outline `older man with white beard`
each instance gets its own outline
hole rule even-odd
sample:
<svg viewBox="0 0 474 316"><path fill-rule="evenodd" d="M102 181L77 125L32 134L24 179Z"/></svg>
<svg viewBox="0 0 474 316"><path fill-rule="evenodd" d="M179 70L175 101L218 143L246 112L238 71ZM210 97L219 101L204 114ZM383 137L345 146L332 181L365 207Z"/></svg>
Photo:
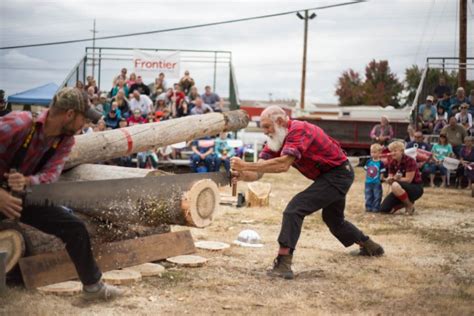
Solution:
<svg viewBox="0 0 474 316"><path fill-rule="evenodd" d="M290 279L294 277L291 267L293 253L300 235L304 218L322 208L322 218L332 233L344 246L349 247L355 243L360 246L360 255L369 256L378 256L383 255L384 251L382 247L373 241L355 226L344 219L345 197L354 179L354 172L338 142L331 138L318 126L305 122L289 119L284 111L279 106L270 106L262 112L260 124L268 138L267 144L260 155L260 159L255 163L246 162L236 157L231 158L231 167L233 171L234 181L255 181L261 178L264 173L280 173L288 171L291 166L295 167L305 176L314 181L309 187L295 196L288 204L283 214L283 219L280 233L278 240L280 247L272 269L267 272L269 276Z"/></svg>

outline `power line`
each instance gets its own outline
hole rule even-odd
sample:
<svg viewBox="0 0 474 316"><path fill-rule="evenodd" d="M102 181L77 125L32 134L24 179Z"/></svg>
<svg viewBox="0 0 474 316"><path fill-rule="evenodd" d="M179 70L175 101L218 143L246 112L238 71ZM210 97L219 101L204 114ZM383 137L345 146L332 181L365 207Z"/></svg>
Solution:
<svg viewBox="0 0 474 316"><path fill-rule="evenodd" d="M277 13L265 15L229 20L209 23L180 27L158 30L149 31L143 32L129 33L117 35L98 37L95 38L95 40L101 40L145 35L168 32L178 31L190 29L235 23L248 21L269 18L292 14L305 10L320 10L366 2L366 0L357 0L354 1L342 3L311 8ZM34 44L25 45L9 46L0 47L0 50L24 48L31 47L35 47L56 45L77 43L81 42L92 41L92 38L84 38L86 39L71 40L65 41L53 42Z"/></svg>

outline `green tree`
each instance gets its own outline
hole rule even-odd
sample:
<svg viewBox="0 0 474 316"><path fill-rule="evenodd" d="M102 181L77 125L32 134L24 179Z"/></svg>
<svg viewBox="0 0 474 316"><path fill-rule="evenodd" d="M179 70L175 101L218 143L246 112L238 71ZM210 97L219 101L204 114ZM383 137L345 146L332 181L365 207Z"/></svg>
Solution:
<svg viewBox="0 0 474 316"><path fill-rule="evenodd" d="M336 94L339 98L340 105L359 105L363 104L364 100L363 82L358 73L351 69L343 72L342 76L338 79L338 83L336 89Z"/></svg>

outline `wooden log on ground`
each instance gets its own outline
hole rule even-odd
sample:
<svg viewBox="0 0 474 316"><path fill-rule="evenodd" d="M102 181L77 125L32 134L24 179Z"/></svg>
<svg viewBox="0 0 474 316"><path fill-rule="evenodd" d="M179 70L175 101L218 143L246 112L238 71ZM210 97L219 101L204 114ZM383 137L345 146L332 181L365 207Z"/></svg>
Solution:
<svg viewBox="0 0 474 316"><path fill-rule="evenodd" d="M260 182L256 182L252 182L248 184L248 189L246 198L248 207L260 207L269 205L269 198L271 190L271 183Z"/></svg>
<svg viewBox="0 0 474 316"><path fill-rule="evenodd" d="M124 128L76 136L76 143L71 152L65 166L65 170L80 164L100 161L104 161L129 155L133 153L141 152L156 148L181 142L195 139L206 136L212 136L224 131L234 131L244 128L248 125L249 119L247 112L240 110L221 113L211 113L200 115L189 116L156 123L140 124Z"/></svg>
<svg viewBox="0 0 474 316"><path fill-rule="evenodd" d="M0 223L0 252L5 252L5 260L4 264L5 272L10 272L18 262L21 257L25 254L25 241L22 234L18 228L18 226L15 222L5 221Z"/></svg>
<svg viewBox="0 0 474 316"><path fill-rule="evenodd" d="M190 254L195 252L194 242L189 231L180 231L177 232L155 235L99 245L93 249L94 255L100 268L104 272L116 269L129 267L149 262L165 259L174 256L185 254ZM29 289L65 281L77 278L77 274L74 266L65 250L48 253L27 257L21 258L19 263L25 285Z"/></svg>

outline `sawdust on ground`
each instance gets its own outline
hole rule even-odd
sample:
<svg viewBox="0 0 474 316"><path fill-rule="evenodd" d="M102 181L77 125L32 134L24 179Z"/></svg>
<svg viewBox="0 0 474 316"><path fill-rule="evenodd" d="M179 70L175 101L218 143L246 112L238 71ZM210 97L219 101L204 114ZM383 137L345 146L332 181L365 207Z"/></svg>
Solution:
<svg viewBox="0 0 474 316"><path fill-rule="evenodd" d="M386 256L379 258L364 258L353 256L350 252L356 250L356 246L346 249L329 233L318 212L306 218L298 247L294 257L294 268L298 276L292 281L269 279L264 272L271 264L277 249L276 239L280 227L281 213L290 198L311 183L294 170L286 174L265 176L263 180L272 183L271 205L267 208L244 208L222 207L211 226L205 229L191 229L195 240L214 240L232 243L242 229L254 229L261 235L265 244L264 248L242 248L234 246L221 252L198 251L196 253L209 259L208 264L200 268L179 268L169 267L162 277L150 277L135 285L126 287L130 295L117 301L97 304L85 304L77 297L59 297L26 290L18 286L10 288L6 296L0 298L0 315L122 315L193 314L306 315L351 314L474 315L474 201L468 190L427 188L423 197L417 204L416 216L410 217L401 215L393 216L364 213L363 170L356 168L356 180L347 198L346 214L348 218L385 247ZM245 184L239 184L239 190L245 191ZM174 226L173 230L188 229Z"/></svg>

